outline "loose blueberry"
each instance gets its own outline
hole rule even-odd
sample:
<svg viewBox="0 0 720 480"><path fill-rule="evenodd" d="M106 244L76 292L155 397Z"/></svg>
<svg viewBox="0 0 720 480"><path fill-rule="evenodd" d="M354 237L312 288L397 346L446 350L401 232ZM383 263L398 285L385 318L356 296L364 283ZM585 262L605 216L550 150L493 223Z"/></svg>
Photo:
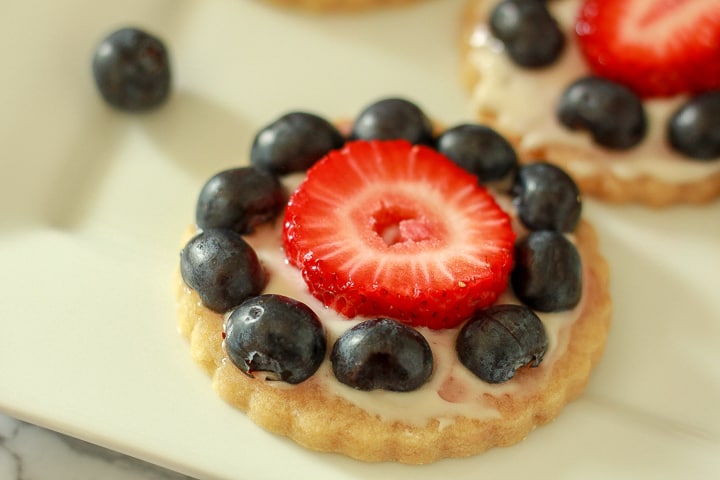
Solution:
<svg viewBox="0 0 720 480"><path fill-rule="evenodd" d="M159 38L136 28L123 28L112 33L101 42L94 53L92 68L95 81L102 97L111 105L120 109L131 111L140 111L154 108L162 104L169 95L171 77L168 53L164 44Z"/></svg>
<svg viewBox="0 0 720 480"><path fill-rule="evenodd" d="M497 5L491 13L490 22L490 28L493 35L502 41L510 58L520 66L528 68L538 68L550 65L558 58L564 49L565 38L557 22L549 11L544 1L536 0L504 0Z"/></svg>
<svg viewBox="0 0 720 480"><path fill-rule="evenodd" d="M456 341L456 350L460 362L481 380L490 383L501 383L512 379L519 368L528 365L535 368L541 363L548 345L545 329L541 321L533 311L524 306L507 304L494 306L477 312L462 328Z"/></svg>
<svg viewBox="0 0 720 480"><path fill-rule="evenodd" d="M404 139L414 144L422 144L431 145L433 140L433 127L430 120L417 105L407 100L399 98L390 98L381 100L366 107L355 119L350 137L359 140L383 140Z"/></svg>
<svg viewBox="0 0 720 480"><path fill-rule="evenodd" d="M694 97L681 106L672 116L668 124L667 134L670 145L677 151L694 159L706 160L720 158L720 91L713 91Z"/></svg>
<svg viewBox="0 0 720 480"><path fill-rule="evenodd" d="M581 259L576 247L559 232L551 231L530 232L528 236L517 243L515 251L515 267L511 275L511 281L515 294L526 305L538 311L551 312L572 309L580 300L582 292L582 268Z"/></svg>
<svg viewBox="0 0 720 480"><path fill-rule="evenodd" d="M203 187L198 198L196 209L196 224L200 229L217 228L226 228L231 229L241 234L251 233L256 225L264 223L277 217L284 207L286 202L286 194L279 180L273 174L251 167L243 167L223 171L210 178Z"/></svg>
<svg viewBox="0 0 720 480"><path fill-rule="evenodd" d="M580 192L575 182L561 169L546 162L536 162L524 166L518 169L512 188L512 193L519 218L526 227L532 230L553 230L563 232L569 232L574 230L580 218L582 207Z"/></svg>
<svg viewBox="0 0 720 480"><path fill-rule="evenodd" d="M181 252L181 274L185 283L197 292L205 306L216 312L224 312L238 305L251 296L259 294L265 286L267 281L266 274L255 252L237 232L225 229L206 229L188 242Z"/></svg>
<svg viewBox="0 0 720 480"><path fill-rule="evenodd" d="M251 377L254 372L269 372L267 379L283 381L292 384L297 384L311 377L317 370L324 359L326 351L326 337L322 326L317 316L307 305L285 296L273 294L266 294L250 298L237 307L227 318L224 329L225 335L224 346L229 358L238 368Z"/></svg>
<svg viewBox="0 0 720 480"><path fill-rule="evenodd" d="M429 379L433 369L433 359L430 347L426 340L417 330L393 320L381 318L363 322L348 330L337 340L332 349L331 358L333 372L339 381L356 389L367 391L377 389L404 392L417 389Z"/></svg>
<svg viewBox="0 0 720 480"><path fill-rule="evenodd" d="M517 156L513 147L505 138L489 127L476 124L463 124L444 131L438 138L436 142L436 149L448 157L461 167L477 176L481 182L488 182L502 179L517 166Z"/></svg>
<svg viewBox="0 0 720 480"><path fill-rule="evenodd" d="M251 149L250 161L252 165L277 175L283 175L307 170L318 160L332 150L342 147L345 140L339 131L328 121L314 114L303 112L293 112L284 115L263 128L256 134Z"/></svg>
<svg viewBox="0 0 720 480"><path fill-rule="evenodd" d="M597 144L611 149L628 149L636 145L644 138L647 128L646 115L640 98L629 89L617 83L596 77L585 77L574 82L564 91L558 105L557 114L560 122L572 130L587 130Z"/></svg>

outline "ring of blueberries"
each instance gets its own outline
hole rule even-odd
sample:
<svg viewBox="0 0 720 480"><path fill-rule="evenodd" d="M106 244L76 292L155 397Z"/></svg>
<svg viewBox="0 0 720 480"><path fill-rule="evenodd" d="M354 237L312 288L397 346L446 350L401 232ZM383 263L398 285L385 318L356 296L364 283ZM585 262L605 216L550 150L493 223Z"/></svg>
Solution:
<svg viewBox="0 0 720 480"><path fill-rule="evenodd" d="M640 97L631 90L621 84L595 76L588 76L576 80L563 91L556 109L558 120L570 130L587 130L595 143L612 150L627 150L637 145L644 139L647 129L646 113ZM491 33L502 42L509 59L522 68L542 68L553 64L562 54L565 43L563 34L544 1L504 0L496 5L491 14L489 24ZM696 95L685 102L667 120L666 134L667 142L673 150L691 159L700 160L712 160L720 157L720 90Z"/></svg>
<svg viewBox="0 0 720 480"><path fill-rule="evenodd" d="M388 98L369 105L355 119L349 137L345 138L332 123L310 112L291 112L259 130L251 147L250 166L225 170L211 177L202 188L196 204L196 225L201 232L188 241L180 253L180 274L209 310L226 314L223 334L225 351L233 364L250 377L262 371L265 379L297 384L310 378L325 360L328 340L317 314L305 304L282 295L265 293L268 277L254 249L242 238L261 224L275 220L283 210L288 198L279 177L308 169L328 152L342 147L347 140L403 140L432 147L475 176L482 185L513 177L510 191L520 220L529 233L515 245L516 266L509 279L515 295L524 305L495 305L477 311L462 325L455 344L459 361L480 379L489 383L506 382L523 366L538 367L549 345L543 324L533 310L550 312L571 309L579 302L582 289L582 264L576 248L563 234L575 230L582 209L579 191L572 179L559 168L542 161L521 167L511 143L485 125L461 124L434 135L432 122L417 105L402 98ZM333 372L338 381L360 390L412 391L425 384L432 375L434 362L431 348L421 332L393 318L371 318L347 330L335 342L329 354ZM117 109L136 112L154 109L165 102L170 92L171 69L167 50L160 39L132 26L112 33L101 42L93 57L93 75L102 98ZM527 2L519 15L497 13L494 31L515 46L507 48L518 61L532 68L551 63L563 49L564 38L542 2ZM577 108L570 108L568 115L580 128L598 129L599 120ZM539 15L542 21L520 29L530 33L528 38L513 32L513 19ZM685 107L693 111L720 103L715 95ZM679 121L673 135L681 145L688 122ZM679 112L681 118L695 115Z"/></svg>
<svg viewBox="0 0 720 480"><path fill-rule="evenodd" d="M213 176L202 188L197 201L196 222L200 232L188 242L180 254L181 274L186 284L196 291L206 308L228 314L224 327L224 345L230 360L243 372L252 377L257 372L267 372L265 379L297 383L313 376L325 357L326 336L311 308L285 296L264 292L267 280L251 247L241 238L260 223L276 219L287 197L279 178L289 173L305 171L330 151L341 146L346 140L334 125L312 113L294 111L268 124L257 133L251 149L250 166L228 169ZM519 167L515 152L505 138L486 126L467 124L451 127L434 136L431 122L418 106L402 98L387 98L371 104L357 116L348 139L402 139L428 144L474 175L481 184L501 185L497 180L508 179L519 219L530 233L515 245L516 267L510 280L516 296L524 305L496 305L476 312L460 329L455 348L460 361L481 380L491 383L508 381L521 366L538 366L549 346L542 323L534 311L557 311L571 309L578 303L582 289L582 263L575 246L563 235L576 229L581 211L581 196L573 180L559 168L543 161ZM433 356L428 342L417 329L390 318L371 318L344 332L329 350L333 373L339 381L359 390L412 391L427 382L433 372ZM300 150L301 161L293 154Z"/></svg>

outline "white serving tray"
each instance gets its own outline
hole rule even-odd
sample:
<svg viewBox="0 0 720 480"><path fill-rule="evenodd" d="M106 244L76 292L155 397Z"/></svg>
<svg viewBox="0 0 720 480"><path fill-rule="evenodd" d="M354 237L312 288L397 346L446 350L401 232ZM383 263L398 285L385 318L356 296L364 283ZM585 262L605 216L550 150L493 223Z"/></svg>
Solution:
<svg viewBox="0 0 720 480"><path fill-rule="evenodd" d="M177 332L171 281L184 228L192 220L196 196L203 182L218 170L246 162L252 137L258 128L286 111L303 108L333 118L350 117L371 101L394 94L411 98L445 125L471 120L467 96L459 80L458 23L463 0L428 0L409 7L348 15L314 15L278 9L254 0L169 0L108 2L44 0L6 3L0 21L0 54L3 59L0 124L0 182L0 288L0 411L202 478L243 479L311 478L315 480L375 478L438 479L503 478L564 479L709 478L720 472L720 248L720 205L659 211L586 202L585 215L598 226L603 250L611 263L615 315L606 353L585 394L549 425L537 430L520 444L463 460L448 460L424 467L361 463L337 455L313 453L261 429L216 397L209 379L191 359L187 343ZM111 30L126 25L139 25L163 37L171 50L175 87L169 103L153 114L126 115L105 107L94 89L89 63L96 43Z"/></svg>

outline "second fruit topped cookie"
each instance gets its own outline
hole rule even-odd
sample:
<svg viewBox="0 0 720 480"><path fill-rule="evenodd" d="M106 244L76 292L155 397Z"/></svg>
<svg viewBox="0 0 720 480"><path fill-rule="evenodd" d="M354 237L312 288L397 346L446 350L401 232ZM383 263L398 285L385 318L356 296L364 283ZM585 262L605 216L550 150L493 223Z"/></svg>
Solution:
<svg viewBox="0 0 720 480"><path fill-rule="evenodd" d="M544 159L564 167L585 192L613 202L635 201L656 206L678 203L704 203L720 196L720 13L720 4L712 1L672 2L631 0L470 0L463 19L464 78L472 91L472 101L479 117L512 138L525 162Z"/></svg>
<svg viewBox="0 0 720 480"><path fill-rule="evenodd" d="M218 394L265 428L290 437L310 449L342 453L361 460L420 463L475 454L494 446L515 444L536 427L555 417L566 403L580 394L605 345L610 315L607 269L590 226L581 217L581 199L575 183L562 170L544 162L518 168L512 146L501 136L483 125L460 125L435 134L427 117L417 106L400 98L374 103L356 117L347 136L317 115L298 111L280 117L257 133L251 155L251 166L230 169L213 176L200 191L195 224L186 235L177 282L181 331L190 338L193 356L213 377Z"/></svg>

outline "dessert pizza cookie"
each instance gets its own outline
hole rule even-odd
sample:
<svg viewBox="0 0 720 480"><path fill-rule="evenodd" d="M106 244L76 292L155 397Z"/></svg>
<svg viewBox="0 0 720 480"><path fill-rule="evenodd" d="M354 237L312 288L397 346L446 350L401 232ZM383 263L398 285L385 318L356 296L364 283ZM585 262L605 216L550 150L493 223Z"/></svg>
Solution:
<svg viewBox="0 0 720 480"><path fill-rule="evenodd" d="M471 0L462 19L463 78L469 87L477 117L512 138L524 162L541 158L563 167L575 178L583 192L614 202L639 202L653 206L707 202L720 195L720 12L720 3L709 1L673 3L615 0L555 0L544 2L513 0Z"/></svg>
<svg viewBox="0 0 720 480"><path fill-rule="evenodd" d="M298 8L319 12L326 11L352 11L393 6L399 6L418 2L420 0L264 0L269 3L283 7Z"/></svg>
<svg viewBox="0 0 720 480"><path fill-rule="evenodd" d="M246 412L253 421L312 450L341 453L363 461L392 461L416 464L477 454L489 448L517 443L536 427L556 418L564 405L581 394L604 348L610 322L608 271L592 227L581 216L581 198L575 182L559 168L545 162L519 167L513 148L501 135L483 125L465 124L433 134L431 122L414 103L395 98L373 103L355 118L346 136L321 117L305 112L289 112L258 132L251 153L251 166L224 170L207 181L198 198L195 223L185 233L176 283L180 330L190 341L192 356L213 378L213 387L224 400Z"/></svg>

